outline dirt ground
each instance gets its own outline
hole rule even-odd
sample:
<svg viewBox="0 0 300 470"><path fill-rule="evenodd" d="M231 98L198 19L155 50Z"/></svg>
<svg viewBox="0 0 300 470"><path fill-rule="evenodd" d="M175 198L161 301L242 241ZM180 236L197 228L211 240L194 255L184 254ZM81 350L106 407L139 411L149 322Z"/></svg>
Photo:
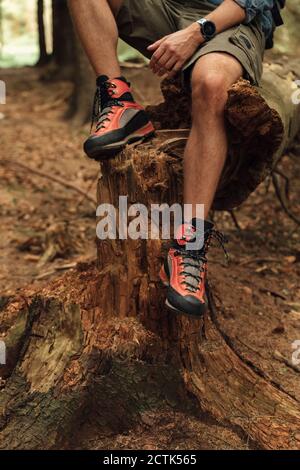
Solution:
<svg viewBox="0 0 300 470"><path fill-rule="evenodd" d="M0 283L1 292L0 303L3 307L10 299L26 291L46 288L53 279L75 269L77 262L89 262L95 258L95 195L99 166L85 158L82 151L82 142L88 131L88 126L82 129L74 128L64 118L72 88L69 82L46 83L38 80L40 70L27 68L20 70L6 70L1 77L7 84L7 104L1 107L1 150L0 185L1 197L0 258L1 262ZM300 338L300 229L281 209L270 181L266 181L235 214L240 228L238 230L229 213L215 213L217 227L228 235L230 260L228 265L224 262L222 253L213 249L210 258L210 282L215 289L219 326L230 340L235 351L289 395L300 401L299 368L292 363L293 343ZM125 434L102 438L96 435L93 426L75 446L81 448L139 448L176 449L227 448L246 449L252 444L234 430L222 426L201 413L192 410L190 416L166 407L158 412L145 416L144 425ZM296 142L281 162L280 168L290 179L290 206L300 219L300 144ZM158 83L144 70L142 80L140 72L127 71L136 86L136 94L145 104L158 102L160 98ZM143 83L147 83L147 94L143 94ZM87 195L78 192L77 187Z"/></svg>

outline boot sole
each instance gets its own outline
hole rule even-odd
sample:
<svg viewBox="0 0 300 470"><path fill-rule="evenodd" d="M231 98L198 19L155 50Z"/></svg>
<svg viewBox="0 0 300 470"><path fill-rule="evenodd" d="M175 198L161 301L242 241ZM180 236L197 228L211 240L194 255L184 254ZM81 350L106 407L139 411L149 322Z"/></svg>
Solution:
<svg viewBox="0 0 300 470"><path fill-rule="evenodd" d="M121 141L110 144L104 146L100 144L96 144L93 148L89 150L85 150L88 157L97 161L104 161L114 157L124 149L127 145L138 142L143 142L149 139L155 135L155 131L152 131L146 134L140 134L141 130L131 134Z"/></svg>
<svg viewBox="0 0 300 470"><path fill-rule="evenodd" d="M172 312L172 313L176 313L177 315L181 315L195 319L198 319L203 318L204 313L207 311L207 308L202 312L198 314L192 314L182 310L180 310L176 308L166 299L165 304L168 310Z"/></svg>
<svg viewBox="0 0 300 470"><path fill-rule="evenodd" d="M204 311L199 314L192 314L182 310L180 310L172 305L168 300L169 299L166 299L165 304L168 310L172 312L172 313L176 313L177 315L181 315L195 319L198 318L196 319L202 318L204 314L207 310L208 308L206 307ZM161 283L166 287L169 287L169 282L161 276L160 275L160 279Z"/></svg>

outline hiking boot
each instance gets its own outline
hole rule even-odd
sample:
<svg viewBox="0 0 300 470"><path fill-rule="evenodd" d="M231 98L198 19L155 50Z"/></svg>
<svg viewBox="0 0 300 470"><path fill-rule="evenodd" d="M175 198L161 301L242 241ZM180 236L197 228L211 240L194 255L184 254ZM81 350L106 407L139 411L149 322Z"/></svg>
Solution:
<svg viewBox="0 0 300 470"><path fill-rule="evenodd" d="M169 309L176 313L183 314L195 317L200 317L207 311L208 305L205 289L205 284L207 273L207 260L206 256L210 245L211 239L214 238L219 242L227 256L224 246L227 240L221 233L215 230L213 223L204 220L204 232L196 232L196 224L184 224L180 226L160 272L161 281L168 286L166 304ZM196 243L192 250L190 243Z"/></svg>
<svg viewBox="0 0 300 470"><path fill-rule="evenodd" d="M104 160L114 156L122 150L126 144L144 140L154 134L154 128L143 107L135 102L131 93L130 84L122 77L109 80L107 76L100 76L97 80L97 87L94 102L92 122L92 128L96 120L96 129L86 141L84 144L84 150L88 157L97 160Z"/></svg>

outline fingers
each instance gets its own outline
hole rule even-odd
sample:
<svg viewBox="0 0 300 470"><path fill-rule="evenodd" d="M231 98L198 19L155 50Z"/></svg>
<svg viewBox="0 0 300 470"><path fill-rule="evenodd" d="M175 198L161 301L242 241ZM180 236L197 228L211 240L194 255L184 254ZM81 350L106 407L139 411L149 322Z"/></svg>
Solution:
<svg viewBox="0 0 300 470"><path fill-rule="evenodd" d="M172 51L162 45L161 45L157 51L153 55L150 62L150 66L153 72L157 74L158 76L162 76L166 73L170 72L175 66L175 71L179 68L177 67L178 59L176 55L172 54Z"/></svg>
<svg viewBox="0 0 300 470"><path fill-rule="evenodd" d="M153 52L150 62L150 67L155 74L160 74L160 76L165 73L164 65L169 59L169 55L165 55L167 48L164 43L168 39L169 35L165 36L159 40L147 47L149 51Z"/></svg>
<svg viewBox="0 0 300 470"><path fill-rule="evenodd" d="M168 61L170 57L170 53L169 52L163 43L158 47L158 48L153 54L150 61L150 66L154 73L158 73L159 70L165 68L165 65Z"/></svg>
<svg viewBox="0 0 300 470"><path fill-rule="evenodd" d="M150 62L150 67L154 73L160 77L171 72L173 76L180 71L183 65L184 61L181 56L183 55L178 52L178 47L170 39L172 35L169 35L157 41L148 47L148 50L153 52Z"/></svg>
<svg viewBox="0 0 300 470"><path fill-rule="evenodd" d="M163 68L164 68L163 64L168 60L168 56L165 56L165 49L163 45L162 45L154 52L150 61L150 67L154 73L159 73L159 71Z"/></svg>
<svg viewBox="0 0 300 470"><path fill-rule="evenodd" d="M161 77L166 74L171 78L175 76L182 69L183 65L183 63L175 58L171 58L163 65L161 65L160 61L156 64L155 69L155 73L160 77Z"/></svg>
<svg viewBox="0 0 300 470"><path fill-rule="evenodd" d="M177 62L177 58L173 55L172 55L165 64L164 66L166 70L170 72L176 64Z"/></svg>
<svg viewBox="0 0 300 470"><path fill-rule="evenodd" d="M176 62L170 71L170 73L174 74L175 75L182 70L184 63L185 62L180 60Z"/></svg>
<svg viewBox="0 0 300 470"><path fill-rule="evenodd" d="M160 77L168 70L166 66L166 65L170 60L170 53L168 50L164 50L163 54L158 58L154 57L153 58L153 67L154 73L157 73Z"/></svg>
<svg viewBox="0 0 300 470"><path fill-rule="evenodd" d="M156 50L161 44L168 36L164 36L164 37L160 39L154 43L148 46L147 49L152 52Z"/></svg>
<svg viewBox="0 0 300 470"><path fill-rule="evenodd" d="M168 58L165 62L162 62L162 61L167 54L165 52L165 54L159 62L160 62L162 68L161 68L159 73L158 71L158 76L163 76L164 74L168 74L169 77L170 73L174 73L174 76L177 72L177 61L176 57L172 56Z"/></svg>

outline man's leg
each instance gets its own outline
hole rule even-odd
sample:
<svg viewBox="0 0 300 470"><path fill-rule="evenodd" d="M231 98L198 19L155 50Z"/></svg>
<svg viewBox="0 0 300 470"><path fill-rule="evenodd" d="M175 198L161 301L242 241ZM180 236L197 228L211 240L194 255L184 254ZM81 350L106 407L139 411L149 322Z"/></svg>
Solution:
<svg viewBox="0 0 300 470"><path fill-rule="evenodd" d="M193 70L191 82L192 86L192 128L185 152L184 159L184 203L193 205L193 216L196 216L195 210L196 204L204 204L204 219L208 216L214 197L227 154L227 139L224 118L224 110L227 99L227 89L243 75L242 65L232 56L224 53L210 53L201 57L196 63Z"/></svg>
<svg viewBox="0 0 300 470"><path fill-rule="evenodd" d="M129 143L143 140L154 134L154 128L142 106L135 102L131 92L130 85L124 77L122 77L117 55L118 29L115 19L124 0L69 0L69 5L74 22L83 45L97 76L93 119L96 123L96 129L84 144L85 153L91 158L97 160L104 160L117 154Z"/></svg>
<svg viewBox="0 0 300 470"><path fill-rule="evenodd" d="M68 0L70 11L77 31L82 44L97 76L102 75L106 75L110 77L119 77L121 74L117 56L118 31L115 18L124 0Z"/></svg>
<svg viewBox="0 0 300 470"><path fill-rule="evenodd" d="M223 236L215 230L213 224L207 220L227 154L227 139L224 120L224 110L227 99L227 90L242 74L242 66L234 57L223 53L210 53L201 57L196 63L192 73L192 128L185 152L184 159L184 203L192 205L193 211L193 220L180 227L160 273L161 280L168 286L166 305L173 311L186 314L191 316L200 317L207 310L207 301L205 289L205 284L207 269L207 254L210 240L214 237L223 245ZM204 232L198 227L194 218L197 217L196 204L204 204ZM194 243L192 252L189 246L189 241Z"/></svg>

